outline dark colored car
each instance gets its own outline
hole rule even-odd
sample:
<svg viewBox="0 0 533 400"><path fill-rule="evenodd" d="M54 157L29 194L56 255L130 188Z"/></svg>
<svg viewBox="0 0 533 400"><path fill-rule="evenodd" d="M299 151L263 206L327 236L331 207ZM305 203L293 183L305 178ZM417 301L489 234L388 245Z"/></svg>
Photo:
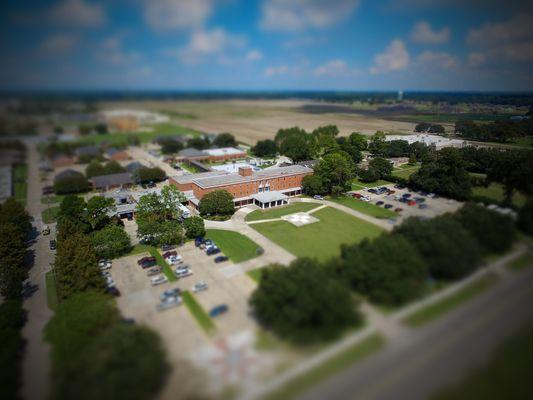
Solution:
<svg viewBox="0 0 533 400"><path fill-rule="evenodd" d="M53 238L52 240L50 240L49 244L50 250L55 250L56 248L56 242Z"/></svg>
<svg viewBox="0 0 533 400"><path fill-rule="evenodd" d="M217 256L214 260L215 263L219 263L227 261L229 258L226 256Z"/></svg>
<svg viewBox="0 0 533 400"><path fill-rule="evenodd" d="M404 209L397 207L399 208L397 208L393 211L398 212L402 212L403 210Z"/></svg>
<svg viewBox="0 0 533 400"><path fill-rule="evenodd" d="M142 258L137 261L138 265L141 265L148 262L155 261L156 261L155 257L147 256Z"/></svg>
<svg viewBox="0 0 533 400"><path fill-rule="evenodd" d="M380 206L384 204L384 201L378 201L377 200L376 205Z"/></svg>
<svg viewBox="0 0 533 400"><path fill-rule="evenodd" d="M163 258L167 258L173 256L177 256L177 251L168 251L163 254Z"/></svg>
<svg viewBox="0 0 533 400"><path fill-rule="evenodd" d="M47 186L43 187L42 191L43 195L49 195L54 193L53 187L51 186Z"/></svg>
<svg viewBox="0 0 533 400"><path fill-rule="evenodd" d="M413 195L410 193L405 193L401 196L404 198L409 198Z"/></svg>
<svg viewBox="0 0 533 400"><path fill-rule="evenodd" d="M419 207L419 209L426 209L428 208L427 204L421 204L417 207Z"/></svg>
<svg viewBox="0 0 533 400"><path fill-rule="evenodd" d="M156 187L156 184L152 181L150 181L147 185L148 188L152 188Z"/></svg>
<svg viewBox="0 0 533 400"><path fill-rule="evenodd" d="M216 306L210 310L209 315L211 317L216 317L227 312L228 311L228 307L226 304L223 304Z"/></svg>
<svg viewBox="0 0 533 400"><path fill-rule="evenodd" d="M118 297L122 294L120 292L116 287L112 286L114 287L107 287L106 292L107 290L107 293L113 296Z"/></svg>
<svg viewBox="0 0 533 400"><path fill-rule="evenodd" d="M375 194L377 194L377 190L373 188L369 189L368 188L368 192Z"/></svg>
<svg viewBox="0 0 533 400"><path fill-rule="evenodd" d="M202 237L199 237L195 238L195 246L198 247L202 244L204 243L205 239Z"/></svg>
<svg viewBox="0 0 533 400"><path fill-rule="evenodd" d="M161 248L161 250L165 252L168 251L175 249L176 246L174 245L167 244L163 244Z"/></svg>
<svg viewBox="0 0 533 400"><path fill-rule="evenodd" d="M220 253L222 251L217 247L213 247L208 249L207 249L206 253L208 256Z"/></svg>
<svg viewBox="0 0 533 400"><path fill-rule="evenodd" d="M391 204L386 204L385 203L384 208L389 209L393 207Z"/></svg>

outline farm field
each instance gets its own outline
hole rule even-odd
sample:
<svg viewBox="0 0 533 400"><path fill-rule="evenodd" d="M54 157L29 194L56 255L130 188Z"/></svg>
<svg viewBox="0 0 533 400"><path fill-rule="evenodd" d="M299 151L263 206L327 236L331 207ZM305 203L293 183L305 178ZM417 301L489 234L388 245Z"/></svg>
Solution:
<svg viewBox="0 0 533 400"><path fill-rule="evenodd" d="M320 221L299 227L297 227L286 221L275 221L249 225L260 233L298 257L313 257L323 261L339 255L340 245L357 243L363 239L376 237L382 233L382 229L378 227L335 209L327 207L312 214Z"/></svg>
<svg viewBox="0 0 533 400"><path fill-rule="evenodd" d="M191 101L157 101L132 101L106 102L99 104L103 108L108 109L121 108L150 110L167 114L173 123L202 132L230 132L240 141L250 144L262 139L273 138L278 129L295 126L299 126L309 131L323 125L336 124L342 135L348 135L352 132L356 131L369 135L381 130L386 132L405 133L412 132L415 124L411 122L393 121L386 120L379 117L360 114L356 108L350 107L344 113L337 110L320 110L324 103L299 100L223 100L209 101L205 100Z"/></svg>

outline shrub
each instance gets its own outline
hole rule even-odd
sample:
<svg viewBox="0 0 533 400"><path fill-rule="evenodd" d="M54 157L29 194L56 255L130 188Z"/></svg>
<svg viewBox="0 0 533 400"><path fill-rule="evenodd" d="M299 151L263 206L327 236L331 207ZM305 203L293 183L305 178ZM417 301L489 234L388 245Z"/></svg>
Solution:
<svg viewBox="0 0 533 400"><path fill-rule="evenodd" d="M129 236L122 227L115 225L108 225L102 229L91 234L91 241L98 258L116 258L129 252L131 248L131 242Z"/></svg>
<svg viewBox="0 0 533 400"><path fill-rule="evenodd" d="M196 216L192 216L183 220L183 225L186 231L186 237L191 238L201 237L205 235L205 227L204 220L201 218Z"/></svg>

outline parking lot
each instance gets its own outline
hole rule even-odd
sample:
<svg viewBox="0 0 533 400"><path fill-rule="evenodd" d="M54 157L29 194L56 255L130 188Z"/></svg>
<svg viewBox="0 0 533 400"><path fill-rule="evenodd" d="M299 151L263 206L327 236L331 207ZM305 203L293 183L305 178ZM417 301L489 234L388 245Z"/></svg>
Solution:
<svg viewBox="0 0 533 400"><path fill-rule="evenodd" d="M123 315L128 318L132 318L139 323L145 323L160 332L171 354L177 358L190 357L211 343L212 339L222 337L246 330L255 331L255 323L249 312L248 299L255 286L255 282L244 273L226 273L234 268L230 261L215 265L213 256L208 256L191 242L177 248L178 253L183 257L184 263L190 266L193 275L155 286L151 285L150 278L137 263L138 259L149 256L149 253L143 253L114 260L110 271L121 294L117 301ZM204 282L208 284L208 289L192 295L207 313L216 305L227 304L229 311L213 319L216 329L212 337L205 333L184 304L162 311L156 309L161 293L168 289L177 288L191 292L196 282Z"/></svg>
<svg viewBox="0 0 533 400"><path fill-rule="evenodd" d="M388 195L388 193L378 194L372 193L365 189L353 192L370 197L370 203L375 205L380 201L384 203L379 205L383 207L388 204L391 204L390 210L402 209L398 214L398 221L414 216L419 217L431 218L449 212L453 212L461 207L462 203L457 201L437 196L434 197L412 191L407 188L399 189L393 184L382 186L395 192ZM420 198L424 200L412 205L398 200L405 194L410 194L410 199ZM425 205L420 207L423 203Z"/></svg>

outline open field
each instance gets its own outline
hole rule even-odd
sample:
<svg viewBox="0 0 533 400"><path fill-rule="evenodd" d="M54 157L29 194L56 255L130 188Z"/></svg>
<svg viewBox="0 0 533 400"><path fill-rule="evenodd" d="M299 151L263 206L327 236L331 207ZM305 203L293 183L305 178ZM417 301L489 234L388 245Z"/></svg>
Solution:
<svg viewBox="0 0 533 400"><path fill-rule="evenodd" d="M236 263L242 262L253 258L257 256L257 249L260 247L254 242L245 236L233 231L208 229L206 233L206 238L210 239L221 249L222 253L230 258L230 260Z"/></svg>
<svg viewBox="0 0 533 400"><path fill-rule="evenodd" d="M390 184L391 182L383 180L378 180L374 182L364 182L360 181L357 177L352 181L351 186L352 190L360 190L366 188L370 188L382 186Z"/></svg>
<svg viewBox="0 0 533 400"><path fill-rule="evenodd" d="M326 260L339 254L340 244L354 244L367 237L371 238L379 235L383 231L374 225L332 208L327 207L312 214L321 221L298 227L286 221L275 221L249 225L259 232L298 257L314 257L320 260Z"/></svg>
<svg viewBox="0 0 533 400"><path fill-rule="evenodd" d="M487 187L480 186L472 188L472 193L474 201L479 201L483 202L490 203L502 204L504 199L504 193L503 186L497 183L493 183ZM512 199L513 206L518 207L522 207L525 202L525 196L520 193L515 192Z"/></svg>
<svg viewBox="0 0 533 400"><path fill-rule="evenodd" d="M414 165L406 165L394 170L393 169L392 175L406 179L408 179L413 173L417 172L420 168L420 166Z"/></svg>
<svg viewBox="0 0 533 400"><path fill-rule="evenodd" d="M281 216L299 212L303 212L311 210L320 206L320 204L312 203L305 203L296 203L290 204L286 206L277 207L273 209L261 210L256 210L246 215L245 221L255 221L269 219L273 219L280 218Z"/></svg>
<svg viewBox="0 0 533 400"><path fill-rule="evenodd" d="M325 103L297 100L218 100L176 101L126 101L101 103L101 108L108 109L126 108L131 109L143 109L166 113L175 124L201 131L213 133L230 132L240 141L251 144L261 139L273 138L278 129L299 126L310 131L319 126L331 124L337 124L342 135L347 135L354 131L361 132L365 134L372 134L379 130L387 132L408 133L412 132L415 124L411 122L389 121L376 117L359 114L357 109L349 106L346 111L316 112L310 106L322 107Z"/></svg>

